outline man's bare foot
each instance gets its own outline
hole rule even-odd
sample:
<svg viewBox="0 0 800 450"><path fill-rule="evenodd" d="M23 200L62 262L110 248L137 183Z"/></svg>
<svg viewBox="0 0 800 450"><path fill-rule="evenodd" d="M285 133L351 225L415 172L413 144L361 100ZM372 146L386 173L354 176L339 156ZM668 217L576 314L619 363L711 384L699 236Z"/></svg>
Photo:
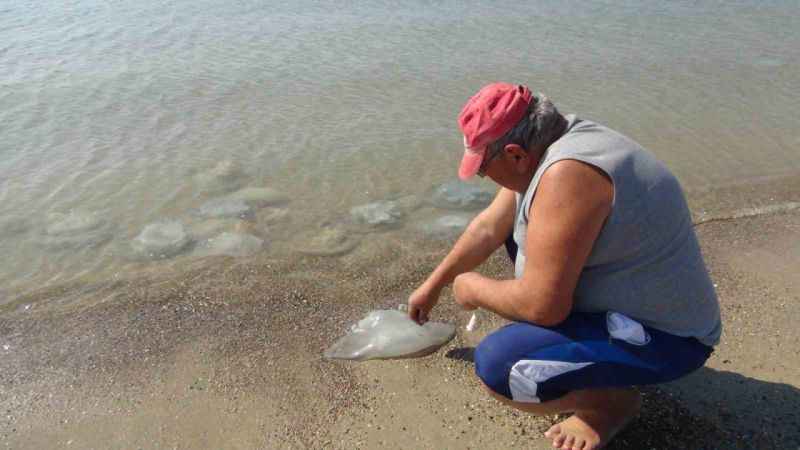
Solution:
<svg viewBox="0 0 800 450"><path fill-rule="evenodd" d="M544 435L551 440L554 448L565 450L594 450L604 447L638 412L641 406L641 397L638 392L631 390L618 393L614 402L593 409L577 411L574 415L551 427Z"/></svg>

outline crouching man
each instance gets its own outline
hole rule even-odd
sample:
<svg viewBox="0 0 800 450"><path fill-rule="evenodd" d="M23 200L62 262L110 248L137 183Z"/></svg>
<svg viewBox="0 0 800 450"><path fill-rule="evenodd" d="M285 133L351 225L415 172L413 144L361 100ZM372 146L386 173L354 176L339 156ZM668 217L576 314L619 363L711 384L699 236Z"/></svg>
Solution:
<svg viewBox="0 0 800 450"><path fill-rule="evenodd" d="M463 180L476 175L489 177L501 187L494 201L470 223L451 251L428 278L409 298L409 316L420 324L426 321L444 286L452 282L455 299L465 310L486 309L513 322L488 335L475 350L475 370L493 397L514 408L536 414L574 413L545 433L556 448L588 450L602 447L637 414L641 404L640 394L632 386L662 383L682 377L702 366L719 340L721 325L718 302L699 248L684 195L676 178L653 155L625 136L594 122L559 113L550 100L524 86L496 83L484 87L467 102L457 119L464 138L465 151L458 173ZM472 271L504 243L515 266L515 279L493 280Z"/></svg>

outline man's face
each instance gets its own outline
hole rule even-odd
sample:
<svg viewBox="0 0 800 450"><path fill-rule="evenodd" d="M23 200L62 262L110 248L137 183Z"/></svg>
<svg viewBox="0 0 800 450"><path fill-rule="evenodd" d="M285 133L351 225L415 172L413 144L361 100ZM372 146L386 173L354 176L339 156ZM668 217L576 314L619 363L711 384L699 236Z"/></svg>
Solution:
<svg viewBox="0 0 800 450"><path fill-rule="evenodd" d="M489 166L502 152L502 150L491 150L491 147L487 146L486 150L484 150L484 157L478 170L477 175L482 178L488 174L486 172Z"/></svg>

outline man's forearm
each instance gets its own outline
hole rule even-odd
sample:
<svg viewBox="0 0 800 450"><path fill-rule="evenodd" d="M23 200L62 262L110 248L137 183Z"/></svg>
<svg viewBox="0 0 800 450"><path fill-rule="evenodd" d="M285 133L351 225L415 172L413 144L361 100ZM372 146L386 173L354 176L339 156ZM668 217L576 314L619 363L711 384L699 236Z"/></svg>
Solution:
<svg viewBox="0 0 800 450"><path fill-rule="evenodd" d="M460 303L466 303L474 307L485 309L493 312L509 320L516 321L524 321L543 326L553 326L564 320L570 312L572 305L572 300L552 293L544 292L517 279L507 280L495 280L473 272L463 274L457 281L456 294Z"/></svg>
<svg viewBox="0 0 800 450"><path fill-rule="evenodd" d="M469 224L465 231L457 241L453 248L428 278L427 282L433 287L440 289L449 284L460 274L471 271L487 259L504 241L504 237L496 236L488 226L483 223L480 215Z"/></svg>

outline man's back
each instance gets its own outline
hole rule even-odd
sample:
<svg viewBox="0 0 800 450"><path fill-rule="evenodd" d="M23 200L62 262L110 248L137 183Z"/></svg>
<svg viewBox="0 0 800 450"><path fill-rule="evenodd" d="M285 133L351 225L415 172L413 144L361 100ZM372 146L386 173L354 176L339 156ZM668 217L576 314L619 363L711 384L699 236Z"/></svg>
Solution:
<svg viewBox="0 0 800 450"><path fill-rule="evenodd" d="M550 146L542 157L527 193L518 196L514 238L520 248L516 263L518 278L525 264L525 244L529 219L535 223L536 217L526 217L541 175L555 162L571 159L587 163L604 171L614 184L614 201L611 212L596 241L576 286L574 298L574 310L588 312L617 311L637 320L645 325L680 336L694 336L709 346L717 343L721 332L718 302L699 249L684 195L676 178L650 153L628 138L605 127L569 115L567 133Z"/></svg>

